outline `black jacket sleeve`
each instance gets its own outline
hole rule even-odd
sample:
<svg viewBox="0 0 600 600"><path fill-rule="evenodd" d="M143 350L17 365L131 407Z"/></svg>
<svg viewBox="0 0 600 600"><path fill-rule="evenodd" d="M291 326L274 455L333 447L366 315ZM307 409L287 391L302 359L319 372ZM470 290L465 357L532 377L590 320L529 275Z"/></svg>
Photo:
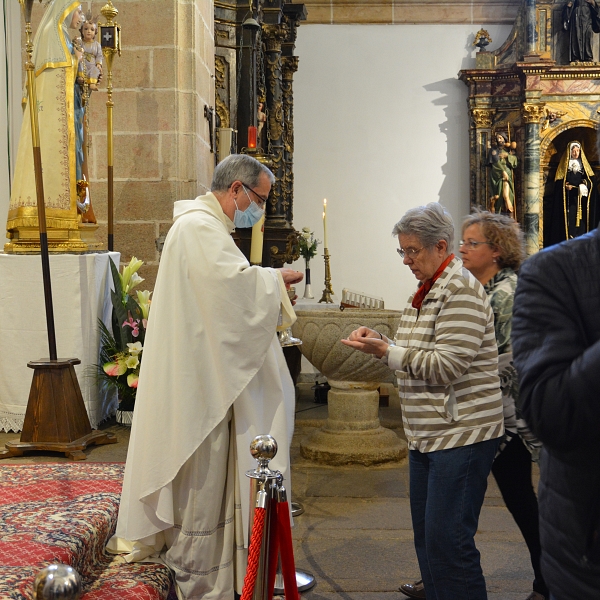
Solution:
<svg viewBox="0 0 600 600"><path fill-rule="evenodd" d="M521 269L515 296L512 336L514 360L520 379L520 398L524 416L532 429L548 447L563 451L593 445L597 447L600 441L600 268L598 235L594 232L542 252L526 261Z"/></svg>

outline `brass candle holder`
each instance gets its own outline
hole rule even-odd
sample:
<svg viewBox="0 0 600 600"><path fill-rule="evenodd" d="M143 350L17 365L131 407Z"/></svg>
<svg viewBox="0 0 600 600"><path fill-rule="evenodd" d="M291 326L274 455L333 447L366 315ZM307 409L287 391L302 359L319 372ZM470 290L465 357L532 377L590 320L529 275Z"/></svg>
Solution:
<svg viewBox="0 0 600 600"><path fill-rule="evenodd" d="M330 259L330 255L328 249L324 247L325 273L325 286L322 297L318 302L320 303L324 302L327 303L335 303L331 297L334 293L331 284Z"/></svg>
<svg viewBox="0 0 600 600"><path fill-rule="evenodd" d="M113 109L114 105L112 97L113 90L112 77L112 67L115 54L121 55L121 27L114 20L118 14L118 10L112 5L112 0L108 0L107 4L100 11L107 20L106 24L99 24L99 31L102 50L106 61L107 69L107 166L108 210L108 250L112 251L114 247L113 229L114 201L113 148Z"/></svg>

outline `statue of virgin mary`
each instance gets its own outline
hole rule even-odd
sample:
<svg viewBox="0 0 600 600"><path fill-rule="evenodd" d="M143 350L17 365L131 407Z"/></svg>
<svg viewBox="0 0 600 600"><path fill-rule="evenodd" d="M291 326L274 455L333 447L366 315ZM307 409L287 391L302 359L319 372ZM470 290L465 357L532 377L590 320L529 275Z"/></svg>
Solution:
<svg viewBox="0 0 600 600"><path fill-rule="evenodd" d="M544 215L545 247L582 235L590 231L598 225L597 196L594 186L594 172L586 157L581 143L577 141L571 141L568 145L559 163L555 177L554 194L549 215Z"/></svg>
<svg viewBox="0 0 600 600"><path fill-rule="evenodd" d="M78 163L81 164L83 132L82 123L82 110L76 80L81 54L74 48L67 29L78 29L84 20L79 0L51 0L48 4L33 41L33 60L35 71L36 99L40 133L39 140L43 171L43 180L49 245L51 251L86 251L88 246L81 241L77 208ZM20 137L10 202L7 226L9 242L5 247L6 252L33 252L39 250L39 241L36 192L28 93L24 99L26 106Z"/></svg>

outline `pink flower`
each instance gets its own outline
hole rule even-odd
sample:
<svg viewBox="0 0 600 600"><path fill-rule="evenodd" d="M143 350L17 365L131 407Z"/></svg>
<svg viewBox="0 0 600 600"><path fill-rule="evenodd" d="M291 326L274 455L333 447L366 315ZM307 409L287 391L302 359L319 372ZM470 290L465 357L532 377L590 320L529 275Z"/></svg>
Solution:
<svg viewBox="0 0 600 600"><path fill-rule="evenodd" d="M132 373L127 376L127 382L129 387L137 389L138 385L138 381L139 377L137 373Z"/></svg>
<svg viewBox="0 0 600 600"><path fill-rule="evenodd" d="M129 318L123 323L122 327L126 327L127 326L131 327L132 331L132 336L136 338L139 334L139 320L134 320L129 314Z"/></svg>

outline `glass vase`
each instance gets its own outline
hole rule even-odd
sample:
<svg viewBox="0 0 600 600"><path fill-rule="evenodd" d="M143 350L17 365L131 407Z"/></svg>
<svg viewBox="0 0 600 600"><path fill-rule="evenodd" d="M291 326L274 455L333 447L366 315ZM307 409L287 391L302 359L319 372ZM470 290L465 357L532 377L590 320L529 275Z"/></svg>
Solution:
<svg viewBox="0 0 600 600"><path fill-rule="evenodd" d="M314 299L314 295L313 295L311 287L310 270L310 261L307 259L305 259L305 288L303 298L306 299Z"/></svg>

